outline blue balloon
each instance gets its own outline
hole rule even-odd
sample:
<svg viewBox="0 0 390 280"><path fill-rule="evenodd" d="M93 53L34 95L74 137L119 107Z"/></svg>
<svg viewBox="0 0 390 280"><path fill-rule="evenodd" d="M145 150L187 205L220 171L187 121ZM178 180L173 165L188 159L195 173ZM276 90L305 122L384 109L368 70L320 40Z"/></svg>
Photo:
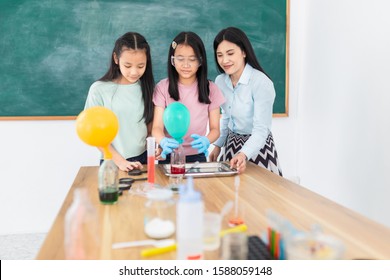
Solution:
<svg viewBox="0 0 390 280"><path fill-rule="evenodd" d="M187 107L183 104L179 102L174 102L169 104L165 110L163 116L163 121L166 129L170 135L180 143L184 140L182 139L187 132L189 127L190 121L190 113Z"/></svg>

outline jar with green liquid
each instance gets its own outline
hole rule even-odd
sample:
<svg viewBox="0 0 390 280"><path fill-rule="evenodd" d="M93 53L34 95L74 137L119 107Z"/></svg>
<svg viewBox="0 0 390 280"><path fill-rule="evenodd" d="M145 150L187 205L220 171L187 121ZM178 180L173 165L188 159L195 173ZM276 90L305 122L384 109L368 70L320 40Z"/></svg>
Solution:
<svg viewBox="0 0 390 280"><path fill-rule="evenodd" d="M110 152L105 152L105 156L104 160L99 169L98 177L99 199L102 204L115 204L118 200L119 195L118 176L118 168L112 159Z"/></svg>

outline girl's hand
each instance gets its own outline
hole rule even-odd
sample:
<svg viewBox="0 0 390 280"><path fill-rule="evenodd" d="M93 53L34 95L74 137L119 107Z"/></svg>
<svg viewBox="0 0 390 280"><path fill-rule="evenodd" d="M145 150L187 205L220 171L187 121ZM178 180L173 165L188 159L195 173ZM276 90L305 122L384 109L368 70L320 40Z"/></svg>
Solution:
<svg viewBox="0 0 390 280"><path fill-rule="evenodd" d="M138 161L132 162L128 161L124 159L121 159L123 160L114 161L115 163L121 171L129 171L135 169L142 169L143 167L143 165L139 162Z"/></svg>
<svg viewBox="0 0 390 280"><path fill-rule="evenodd" d="M217 161L218 159L219 153L220 155L221 148L219 146L215 146L213 150L211 152L209 156L209 160L212 162Z"/></svg>
<svg viewBox="0 0 390 280"><path fill-rule="evenodd" d="M175 149L179 147L179 142L176 140L172 138L165 137L160 141L160 145L163 150L162 151L159 157L165 160L166 159L166 155L170 154Z"/></svg>
<svg viewBox="0 0 390 280"><path fill-rule="evenodd" d="M246 160L247 158L245 154L241 152L240 152L232 158L230 162L230 168L236 168L239 174L244 172L246 168Z"/></svg>
<svg viewBox="0 0 390 280"><path fill-rule="evenodd" d="M192 148L197 149L199 154L200 154L204 153L206 156L207 158L208 154L208 149L210 145L210 141L209 140L206 136L201 136L197 134L192 134L191 137L195 140L191 142L191 144Z"/></svg>

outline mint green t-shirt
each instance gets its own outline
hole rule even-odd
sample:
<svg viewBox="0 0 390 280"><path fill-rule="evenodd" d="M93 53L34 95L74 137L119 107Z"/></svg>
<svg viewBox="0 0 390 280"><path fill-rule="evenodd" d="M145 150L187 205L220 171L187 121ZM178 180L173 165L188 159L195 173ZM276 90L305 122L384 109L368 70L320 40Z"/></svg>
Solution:
<svg viewBox="0 0 390 280"><path fill-rule="evenodd" d="M125 85L117 84L113 82L108 82L98 81L91 84L85 106L85 109L95 106L103 106L113 111L117 117L119 122L119 130L117 135L112 143L113 147L117 150L119 154L126 158L137 156L143 153L146 149L147 126L144 121L143 115L144 109L144 103L142 97L142 92L140 83Z"/></svg>

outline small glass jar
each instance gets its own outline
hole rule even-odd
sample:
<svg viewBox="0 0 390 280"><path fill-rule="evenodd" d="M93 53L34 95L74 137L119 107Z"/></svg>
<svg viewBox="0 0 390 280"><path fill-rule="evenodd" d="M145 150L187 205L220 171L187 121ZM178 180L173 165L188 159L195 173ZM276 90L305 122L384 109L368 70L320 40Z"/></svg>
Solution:
<svg viewBox="0 0 390 280"><path fill-rule="evenodd" d="M112 159L105 159L101 165L99 169L98 175L98 179L99 199L102 204L113 204L117 203L119 194L118 173L118 168Z"/></svg>
<svg viewBox="0 0 390 280"><path fill-rule="evenodd" d="M173 199L173 194L171 190L167 189L155 189L148 192L147 195L148 200L145 205L144 228L145 234L149 237L155 239L160 239L167 238L173 235L175 231L175 202Z"/></svg>
<svg viewBox="0 0 390 280"><path fill-rule="evenodd" d="M178 192L179 188L179 185L181 185L183 181L183 178L185 173L185 169L186 159L184 151L182 144L180 144L178 148L174 149L172 153L171 154L169 184L170 189L175 192Z"/></svg>
<svg viewBox="0 0 390 280"><path fill-rule="evenodd" d="M237 232L233 232L224 236L222 239L221 254L221 259L226 260L247 260L248 258L248 238L246 234L244 233Z"/></svg>

